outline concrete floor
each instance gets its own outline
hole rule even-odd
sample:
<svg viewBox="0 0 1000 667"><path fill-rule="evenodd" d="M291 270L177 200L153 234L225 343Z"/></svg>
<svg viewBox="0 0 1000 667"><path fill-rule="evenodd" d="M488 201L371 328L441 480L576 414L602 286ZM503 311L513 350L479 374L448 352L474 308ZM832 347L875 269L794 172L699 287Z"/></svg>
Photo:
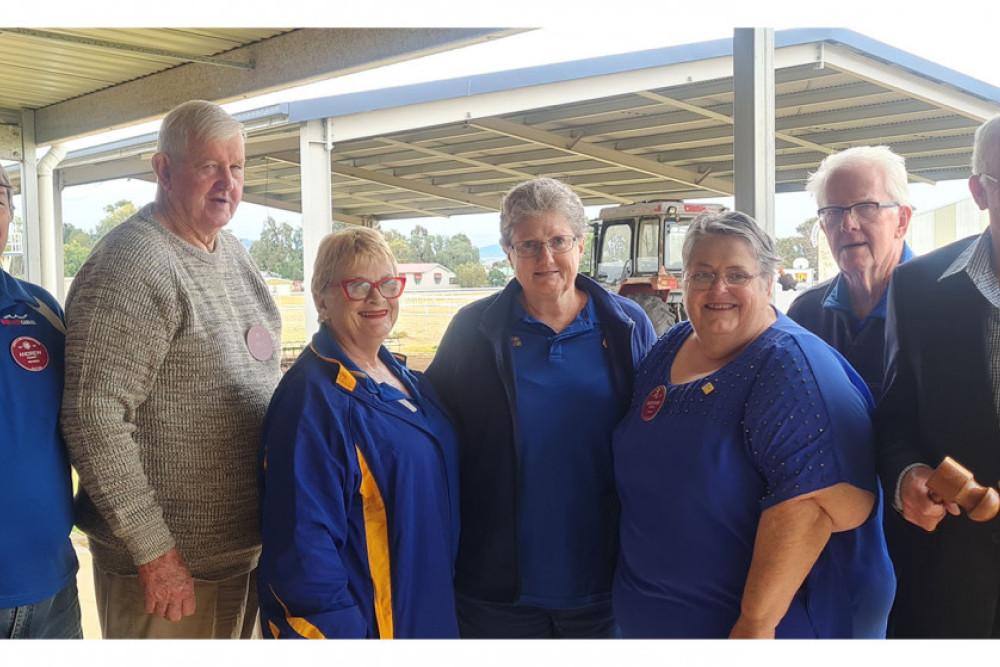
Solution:
<svg viewBox="0 0 1000 667"><path fill-rule="evenodd" d="M71 540L74 546L80 566L77 576L78 595L81 607L83 633L85 639L102 639L97 612L92 570L92 561L86 538L82 534L74 532L71 536Z"/></svg>

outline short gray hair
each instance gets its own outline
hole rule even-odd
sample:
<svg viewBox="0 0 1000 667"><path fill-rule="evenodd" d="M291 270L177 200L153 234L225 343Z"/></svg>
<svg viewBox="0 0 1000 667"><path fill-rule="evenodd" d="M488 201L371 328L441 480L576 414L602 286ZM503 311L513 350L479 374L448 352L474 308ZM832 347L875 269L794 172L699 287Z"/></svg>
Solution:
<svg viewBox="0 0 1000 667"><path fill-rule="evenodd" d="M696 245L702 240L711 236L733 236L744 240L749 243L762 273L765 277L774 274L780 265L781 258L771 237L753 218L744 213L737 211L711 212L699 214L689 225L682 249L682 256L685 272L689 268L688 263Z"/></svg>
<svg viewBox="0 0 1000 667"><path fill-rule="evenodd" d="M549 212L560 214L566 219L575 235L580 238L586 237L588 226L584 207L578 195L568 186L558 180L542 177L519 183L509 190L501 202L500 232L502 245L509 248L512 244L513 228L526 218L538 216Z"/></svg>
<svg viewBox="0 0 1000 667"><path fill-rule="evenodd" d="M840 169L856 165L870 165L879 168L884 177L887 194L893 201L906 206L910 206L910 199L905 159L891 150L888 146L881 145L877 146L857 146L829 155L821 162L817 171L809 175L806 185L806 190L812 193L815 199L819 202L819 196L825 192L826 183L830 174Z"/></svg>
<svg viewBox="0 0 1000 667"><path fill-rule="evenodd" d="M0 190L4 191L6 194L7 203L9 212L13 215L14 211L13 194L13 187L8 175L1 164L0 166ZM0 248L0 254L4 249Z"/></svg>
<svg viewBox="0 0 1000 667"><path fill-rule="evenodd" d="M157 152L164 153L175 159L186 157L189 146L193 143L204 143L227 140L237 135L246 140L246 134L244 126L218 105L204 100L193 100L183 103L171 110L163 120L158 135Z"/></svg>
<svg viewBox="0 0 1000 667"><path fill-rule="evenodd" d="M1000 149L1000 145L997 144L998 136L997 136L1000 131L1000 114L988 120L981 125L975 131L971 166L973 175L978 175L983 173L987 173L987 159L986 155L988 146L994 146L993 151Z"/></svg>

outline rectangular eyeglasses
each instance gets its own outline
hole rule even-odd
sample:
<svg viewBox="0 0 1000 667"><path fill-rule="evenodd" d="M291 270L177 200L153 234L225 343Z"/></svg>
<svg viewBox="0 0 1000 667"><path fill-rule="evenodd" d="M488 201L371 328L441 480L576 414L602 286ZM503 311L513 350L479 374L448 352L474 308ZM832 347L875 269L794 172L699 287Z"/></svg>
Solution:
<svg viewBox="0 0 1000 667"><path fill-rule="evenodd" d="M348 300L355 301L362 301L368 298L373 287L386 299L395 299L401 297L405 284L405 275L395 277L388 277L375 282L366 281L360 278L345 280L340 283L343 291Z"/></svg>

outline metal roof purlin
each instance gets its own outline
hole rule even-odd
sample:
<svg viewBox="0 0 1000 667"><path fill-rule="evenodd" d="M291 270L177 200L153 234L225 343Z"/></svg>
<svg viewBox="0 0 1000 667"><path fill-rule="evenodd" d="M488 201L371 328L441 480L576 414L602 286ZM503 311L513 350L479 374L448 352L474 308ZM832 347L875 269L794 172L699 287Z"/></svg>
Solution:
<svg viewBox="0 0 1000 667"><path fill-rule="evenodd" d="M732 184L718 179L650 160L639 156L612 150L575 139L568 140L563 136L497 118L470 120L470 125L490 130L543 145L558 148L567 152L587 156L614 165L628 168L681 183L686 185L699 187L723 195L732 195L733 189Z"/></svg>

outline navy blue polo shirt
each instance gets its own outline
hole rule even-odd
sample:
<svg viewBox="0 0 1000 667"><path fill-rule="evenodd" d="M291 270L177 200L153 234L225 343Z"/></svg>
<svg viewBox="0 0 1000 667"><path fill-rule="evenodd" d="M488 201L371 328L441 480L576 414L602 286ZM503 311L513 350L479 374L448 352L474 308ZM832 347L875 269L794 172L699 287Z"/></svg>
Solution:
<svg viewBox="0 0 1000 667"><path fill-rule="evenodd" d="M62 309L44 289L16 279L0 269L0 404L2 417L0 439L0 609L32 604L48 599L63 589L75 576L78 565L69 537L73 522L72 489L69 463L58 425L63 385L65 333L62 324Z"/></svg>
<svg viewBox="0 0 1000 667"><path fill-rule="evenodd" d="M604 336L591 299L571 324L558 334L531 316L516 302L512 314L511 345L518 411L521 484L519 500L520 525L518 550L521 588L517 603L552 609L572 609L608 600L617 547L617 500L612 463L611 437L617 418Z"/></svg>
<svg viewBox="0 0 1000 667"><path fill-rule="evenodd" d="M861 332L869 323L873 319L885 320L887 316L887 290L883 292L878 302L869 314L864 319L859 320L854 316L850 301L850 295L846 281L842 272L837 275L831 290L823 302L823 309L843 310L854 324L856 332ZM908 245L904 241L900 264L912 258L914 254Z"/></svg>

